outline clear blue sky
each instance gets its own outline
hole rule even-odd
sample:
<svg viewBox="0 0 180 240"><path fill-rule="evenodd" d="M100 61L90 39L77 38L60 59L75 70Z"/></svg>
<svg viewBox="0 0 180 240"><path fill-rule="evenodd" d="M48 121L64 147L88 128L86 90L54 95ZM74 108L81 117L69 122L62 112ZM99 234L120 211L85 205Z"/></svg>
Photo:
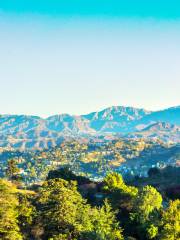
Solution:
<svg viewBox="0 0 180 240"><path fill-rule="evenodd" d="M44 116L61 113L79 114L99 110L112 105L122 105L147 108L153 110L180 105L180 1L130 0L123 1L118 0L10 0L0 0L0 84L1 88L0 99L0 113L30 114Z"/></svg>

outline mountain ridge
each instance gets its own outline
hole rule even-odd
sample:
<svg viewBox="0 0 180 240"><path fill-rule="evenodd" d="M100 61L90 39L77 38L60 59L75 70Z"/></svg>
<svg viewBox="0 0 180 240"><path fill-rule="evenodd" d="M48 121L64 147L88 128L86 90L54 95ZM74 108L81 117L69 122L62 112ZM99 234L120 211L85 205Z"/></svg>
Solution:
<svg viewBox="0 0 180 240"><path fill-rule="evenodd" d="M44 145L54 146L63 139L83 137L96 137L102 135L110 134L114 135L118 134L123 137L133 133L136 138L137 132L141 132L143 137L143 130L154 124L161 123L159 122L170 124L166 132L170 134L166 138L159 133L159 137L165 139L166 141L174 139L175 141L180 142L180 138L179 135L175 134L172 125L180 126L180 106L173 107L157 111L149 111L142 108L127 107L121 106L112 106L103 110L83 115L57 114L46 118L42 118L38 116L23 115L14 115L6 114L0 116L0 147L7 146L14 147L21 146L20 141L26 150L26 143L31 148L41 146L42 149ZM148 133L149 137L153 131L152 126Z"/></svg>
<svg viewBox="0 0 180 240"><path fill-rule="evenodd" d="M21 116L32 117L40 119L46 120L51 117L56 116L70 116L74 117L81 116L85 116L91 114L100 112L115 108L134 109L139 110L143 110L147 112L153 113L154 112L158 112L166 110L176 109L180 109L180 105L169 107L157 110L149 110L145 108L139 107L134 107L127 105L128 106L118 105L113 105L109 107L107 107L96 111L88 112L90 113L80 114L63 113L62 113L50 115L46 117L42 117L38 115L24 114L17 114L13 113L13 114L8 113L0 114L0 117L5 116Z"/></svg>

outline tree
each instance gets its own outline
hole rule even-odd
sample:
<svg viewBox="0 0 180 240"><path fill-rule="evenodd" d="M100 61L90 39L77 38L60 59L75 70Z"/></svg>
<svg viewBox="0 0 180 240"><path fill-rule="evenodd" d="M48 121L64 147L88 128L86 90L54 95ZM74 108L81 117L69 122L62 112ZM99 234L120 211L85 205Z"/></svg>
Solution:
<svg viewBox="0 0 180 240"><path fill-rule="evenodd" d="M56 170L53 170L49 171L47 178L47 180L59 178L63 179L67 181L77 181L78 185L87 184L87 183L91 183L91 181L87 178L83 176L78 176L73 173L70 169L70 167L66 166L67 167L62 167Z"/></svg>
<svg viewBox="0 0 180 240"><path fill-rule="evenodd" d="M121 175L115 172L111 173L110 173L105 177L104 181L105 185L105 189L111 191L118 189L123 189L125 185L124 181Z"/></svg>
<svg viewBox="0 0 180 240"><path fill-rule="evenodd" d="M91 207L82 197L77 190L77 186L76 182L69 181L69 182L62 179L54 179L45 182L41 189L39 193L38 202L38 210L40 214L39 216L43 224L44 230L44 239L68 239L89 240L93 239L100 240L119 240L123 239L122 235L122 231L119 227L117 221L116 223L115 214L111 209L110 205L106 201L102 208Z"/></svg>
<svg viewBox="0 0 180 240"><path fill-rule="evenodd" d="M13 178L17 176L19 172L19 167L18 169L17 164L15 160L13 159L12 159L8 161L7 168L6 172L9 179L12 180L13 180Z"/></svg>
<svg viewBox="0 0 180 240"><path fill-rule="evenodd" d="M122 231L119 227L119 225L115 217L115 213L113 212L111 207L107 201L106 200L103 206L102 206L94 217L93 222L94 220L94 231L96 235L96 238L94 239L109 240L123 240Z"/></svg>
<svg viewBox="0 0 180 240"><path fill-rule="evenodd" d="M35 207L31 204L30 200L28 199L31 197L26 194L28 193L20 193L22 194L18 194L19 201L19 205L17 209L19 213L18 217L19 225L20 228L22 233L23 233L23 237L26 239L30 239L32 226L34 217L35 217L36 211Z"/></svg>
<svg viewBox="0 0 180 240"><path fill-rule="evenodd" d="M139 221L142 223L147 222L145 221L149 220L150 215L153 211L158 210L162 207L162 197L160 193L153 187L149 186L145 186L139 193L137 197L134 202L134 206L135 214Z"/></svg>
<svg viewBox="0 0 180 240"><path fill-rule="evenodd" d="M165 210L163 211L161 223L162 231L161 229L160 238L162 240L175 240L180 239L180 200L176 200L174 201L170 201L169 207Z"/></svg>
<svg viewBox="0 0 180 240"><path fill-rule="evenodd" d="M35 167L34 166L29 169L30 171L30 177L35 180L37 177L37 175Z"/></svg>
<svg viewBox="0 0 180 240"><path fill-rule="evenodd" d="M156 237L158 233L158 227L156 226L153 225L155 224L151 224L147 227L146 231L146 235L148 239L152 239Z"/></svg>
<svg viewBox="0 0 180 240"><path fill-rule="evenodd" d="M160 193L154 188L150 186L145 186L139 193L135 199L134 201L133 212L131 215L131 219L134 223L134 229L135 231L136 229L140 239L152 239L156 237L158 233L158 228L159 212L157 212L161 209L162 205L162 197Z"/></svg>
<svg viewBox="0 0 180 240"><path fill-rule="evenodd" d="M18 213L17 208L19 204L18 200L15 194L16 190L14 186L8 182L4 180L0 180L0 239L7 240L21 240L22 238L18 224Z"/></svg>
<svg viewBox="0 0 180 240"><path fill-rule="evenodd" d="M138 193L138 189L136 187L132 186L130 186L126 185L123 179L122 175L121 175L118 173L114 172L107 175L104 180L104 190L109 192L109 198L113 201L113 205L117 205L118 202L123 198L124 201L124 198L130 198L130 199L135 197Z"/></svg>
<svg viewBox="0 0 180 240"><path fill-rule="evenodd" d="M76 221L78 218L78 213L80 214L84 205L85 205L85 200L83 200L80 194L77 190L76 183L74 182L68 182L62 179L56 179L50 180L45 182L39 194L38 202L39 206L39 209L41 213L41 217L45 231L46 237L51 237L60 233L65 234L69 230L70 232L74 232L76 227Z"/></svg>

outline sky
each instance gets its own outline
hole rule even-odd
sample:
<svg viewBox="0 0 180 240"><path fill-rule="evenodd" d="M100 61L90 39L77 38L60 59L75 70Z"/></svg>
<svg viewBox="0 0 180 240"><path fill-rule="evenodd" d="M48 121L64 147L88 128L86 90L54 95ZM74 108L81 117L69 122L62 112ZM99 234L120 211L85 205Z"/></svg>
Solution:
<svg viewBox="0 0 180 240"><path fill-rule="evenodd" d="M19 114L38 115L44 117L56 114L66 113L73 114L82 114L103 109L107 107L120 105L137 107L155 110L180 105L180 1L130 0L123 1L118 0L16 0L0 0L0 110L0 114Z"/></svg>

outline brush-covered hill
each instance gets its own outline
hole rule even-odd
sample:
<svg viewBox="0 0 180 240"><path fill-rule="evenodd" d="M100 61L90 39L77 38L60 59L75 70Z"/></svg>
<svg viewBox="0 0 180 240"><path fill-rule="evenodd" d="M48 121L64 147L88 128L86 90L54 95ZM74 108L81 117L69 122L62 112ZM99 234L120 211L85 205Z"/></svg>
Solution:
<svg viewBox="0 0 180 240"><path fill-rule="evenodd" d="M157 122L139 131L129 134L128 137L133 138L145 138L156 139L160 139L164 141L165 142L174 142L179 143L180 141L180 126L164 122Z"/></svg>
<svg viewBox="0 0 180 240"><path fill-rule="evenodd" d="M100 136L111 135L113 136L117 134L121 136L126 136L130 134L135 137L140 134L144 137L154 134L161 139L166 139L166 141L179 141L179 132L174 130L179 128L180 124L180 106L154 112L131 107L115 106L117 107L110 107L98 112L93 112L86 115L75 116L67 114L55 115L45 119L36 116L16 115L0 115L0 147L9 147L25 149L41 149L55 146L64 140L83 138L99 138ZM170 124L168 125L163 125L161 124Z"/></svg>

